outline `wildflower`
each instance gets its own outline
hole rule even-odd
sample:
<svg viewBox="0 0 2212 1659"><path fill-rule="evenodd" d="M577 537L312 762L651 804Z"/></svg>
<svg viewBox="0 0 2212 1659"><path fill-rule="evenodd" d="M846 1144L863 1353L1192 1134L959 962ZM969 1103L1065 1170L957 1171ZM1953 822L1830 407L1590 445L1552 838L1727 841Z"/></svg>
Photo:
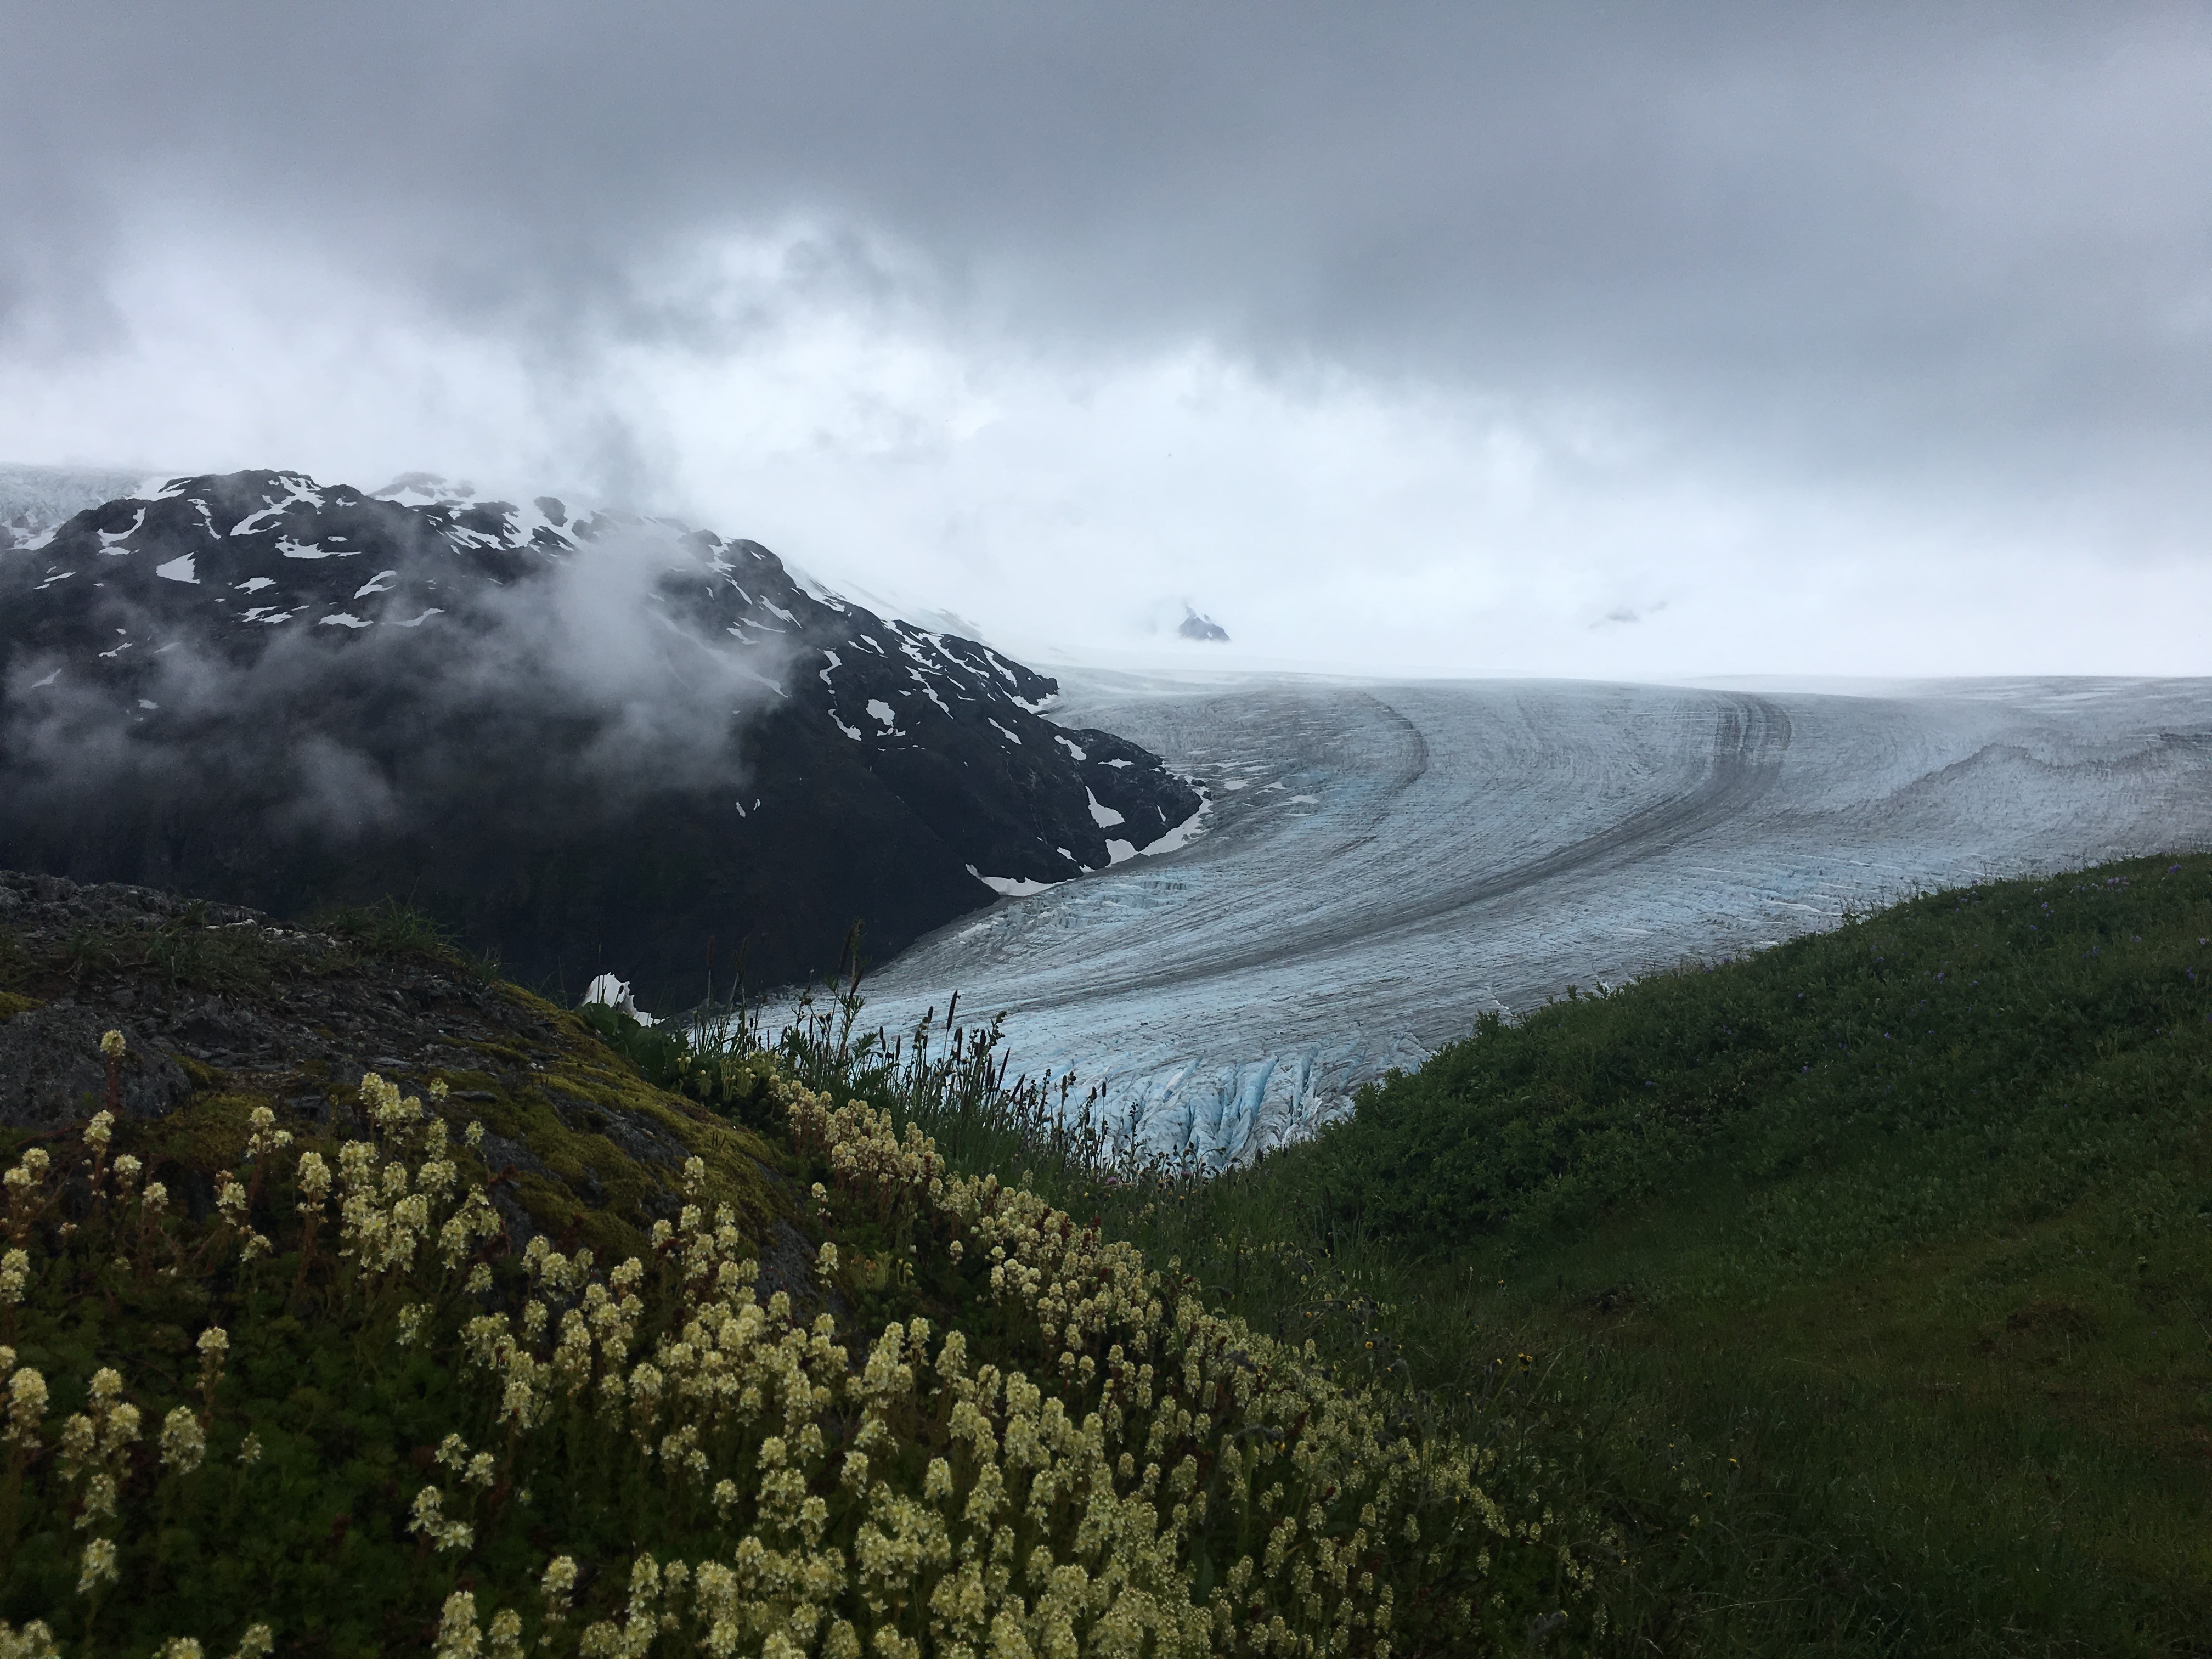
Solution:
<svg viewBox="0 0 2212 1659"><path fill-rule="evenodd" d="M295 1168L295 1182L301 1201L295 1206L300 1214L319 1213L331 1186L331 1175L328 1165L319 1153L311 1150L301 1153Z"/></svg>
<svg viewBox="0 0 2212 1659"><path fill-rule="evenodd" d="M33 1147L26 1151L20 1163L0 1177L0 1187L4 1187L10 1215L9 1230L15 1243L20 1245L27 1242L38 1204L36 1195L44 1181L51 1160L42 1148Z"/></svg>
<svg viewBox="0 0 2212 1659"><path fill-rule="evenodd" d="M0 1621L0 1659L61 1659L61 1652L50 1627L42 1621L32 1620L18 1632L4 1621Z"/></svg>
<svg viewBox="0 0 2212 1659"><path fill-rule="evenodd" d="M230 1170L218 1170L215 1178L216 1206L224 1220L234 1228L244 1229L246 1224L249 1197L246 1186L238 1182Z"/></svg>
<svg viewBox="0 0 2212 1659"><path fill-rule="evenodd" d="M46 1378L26 1365L7 1382L7 1444L33 1451L38 1449L38 1426L46 1415ZM9 1360L15 1358L11 1351Z"/></svg>
<svg viewBox="0 0 2212 1659"><path fill-rule="evenodd" d="M989 1645L987 1650L990 1659L1030 1659L1031 1650L1021 1631L1020 1625L1011 1611L1001 1610L994 1618L990 1627Z"/></svg>
<svg viewBox="0 0 2212 1659"><path fill-rule="evenodd" d="M77 1592L81 1595L91 1595L100 1586L116 1582L118 1576L116 1563L116 1547L112 1539L94 1538L88 1542L82 1553Z"/></svg>
<svg viewBox="0 0 2212 1659"><path fill-rule="evenodd" d="M289 1132L276 1127L274 1110L266 1105L254 1107L249 1115L250 1133L246 1151L248 1159L258 1159L289 1145L294 1138Z"/></svg>
<svg viewBox="0 0 2212 1659"><path fill-rule="evenodd" d="M397 1340L401 1346L411 1346L419 1336L423 1322L430 1310L426 1304L412 1303L402 1306L397 1316Z"/></svg>
<svg viewBox="0 0 2212 1659"><path fill-rule="evenodd" d="M204 1648L197 1639L190 1638L174 1638L164 1643L155 1650L155 1659L204 1659Z"/></svg>
<svg viewBox="0 0 2212 1659"><path fill-rule="evenodd" d="M503 1224L494 1206L479 1188L468 1193L459 1210L440 1229L440 1253L447 1270L457 1269L471 1252L477 1239L497 1237L503 1231ZM455 1172L453 1164L440 1164L437 1176L440 1191ZM426 1164L421 1182L427 1188L432 1184L433 1172Z"/></svg>
<svg viewBox="0 0 2212 1659"><path fill-rule="evenodd" d="M564 1620L570 1607L570 1597L576 1585L578 1575L576 1564L572 1558L562 1555L550 1563L541 1580L541 1591L547 1605L546 1621L547 1625L557 1625Z"/></svg>
<svg viewBox="0 0 2212 1659"><path fill-rule="evenodd" d="M87 1124L82 1133L84 1142L96 1152L103 1152L111 1143L114 1118L112 1112L103 1109L95 1114Z"/></svg>
<svg viewBox="0 0 2212 1659"><path fill-rule="evenodd" d="M118 1492L118 1483L113 1476L103 1471L92 1474L86 1484L86 1492L76 1524L77 1529L84 1529L114 1516Z"/></svg>
<svg viewBox="0 0 2212 1659"><path fill-rule="evenodd" d="M250 1467L258 1462L262 1455L263 1446L258 1433L249 1431L241 1441L238 1455L238 1460L241 1465Z"/></svg>
<svg viewBox="0 0 2212 1659"><path fill-rule="evenodd" d="M446 1598L434 1653L435 1659L474 1659L481 1651L481 1634L477 1626L474 1594L458 1590Z"/></svg>
<svg viewBox="0 0 2212 1659"><path fill-rule="evenodd" d="M833 1281L839 1268L839 1256L835 1243L826 1241L818 1248L816 1268L816 1274L818 1281L826 1286Z"/></svg>
<svg viewBox="0 0 2212 1659"><path fill-rule="evenodd" d="M110 1030L104 1034L100 1042L100 1048L104 1056L112 1062L119 1060L125 1053L125 1041L119 1030Z"/></svg>
<svg viewBox="0 0 2212 1659"><path fill-rule="evenodd" d="M165 1419L159 1440L161 1461L180 1474L190 1474L198 1469L204 1459L206 1448L204 1433L196 1415L187 1407L180 1406L171 1410Z"/></svg>
<svg viewBox="0 0 2212 1659"><path fill-rule="evenodd" d="M241 1638L238 1647L232 1655L232 1659L264 1659L273 1651L275 1644L271 1627L265 1624L256 1624L249 1626Z"/></svg>
<svg viewBox="0 0 2212 1659"><path fill-rule="evenodd" d="M374 1127L381 1132L395 1131L420 1121L423 1110L419 1099L403 1099L397 1087L379 1074L372 1072L364 1073L357 1088L361 1103L368 1109Z"/></svg>
<svg viewBox="0 0 2212 1659"><path fill-rule="evenodd" d="M407 1531L427 1537L440 1552L467 1548L473 1543L473 1528L467 1522L446 1521L442 1516L442 1494L436 1486L426 1486L419 1492L412 1504Z"/></svg>
<svg viewBox="0 0 2212 1659"><path fill-rule="evenodd" d="M229 1345L227 1330L218 1326L210 1326L203 1331L197 1342L197 1347L201 1358L202 1388L210 1392L222 1375Z"/></svg>
<svg viewBox="0 0 2212 1659"><path fill-rule="evenodd" d="M119 1371L112 1367L103 1367L95 1372L90 1382L88 1394L96 1413L111 1418L124 1412L129 1413L134 1435L137 1417L135 1408L118 1405L123 1389L123 1382Z"/></svg>
<svg viewBox="0 0 2212 1659"><path fill-rule="evenodd" d="M0 1258L0 1307L14 1306L21 1303L25 1294L29 1277L29 1258L25 1249L10 1249Z"/></svg>
<svg viewBox="0 0 2212 1659"><path fill-rule="evenodd" d="M490 1659L522 1659L524 1650L521 1640L521 1620L519 1612L512 1608L503 1608L495 1613L489 1631Z"/></svg>

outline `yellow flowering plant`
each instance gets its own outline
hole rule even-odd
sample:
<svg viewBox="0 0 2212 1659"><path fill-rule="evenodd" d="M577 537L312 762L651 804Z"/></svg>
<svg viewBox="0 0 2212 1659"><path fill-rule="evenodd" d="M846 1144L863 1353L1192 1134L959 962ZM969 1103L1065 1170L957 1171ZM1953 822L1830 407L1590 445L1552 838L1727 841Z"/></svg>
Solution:
<svg viewBox="0 0 2212 1659"><path fill-rule="evenodd" d="M761 1066L797 1181L778 1237L802 1227L810 1248L782 1250L695 1152L671 1214L636 1222L643 1248L617 1261L538 1230L517 1241L453 1102L364 1076L358 1139L279 1130L264 1104L244 1114L246 1179L164 1162L148 1137L103 1210L64 1237L45 1161L23 1154L7 1177L29 1343L5 1353L9 1485L0 1495L0 1641L138 1644L313 1645L335 1652L984 1657L1407 1654L1513 1646L1531 1611L1589 1601L1590 1576L1544 1509L1536 1472L1492 1449L1415 1431L1378 1382L1347 1382L1319 1354L1212 1310L1199 1285L1018 1184L954 1172L929 1135L858 1099L843 1103ZM158 1174L207 1193L197 1216L172 1210ZM92 1160L140 1133L125 1119L81 1149Z"/></svg>

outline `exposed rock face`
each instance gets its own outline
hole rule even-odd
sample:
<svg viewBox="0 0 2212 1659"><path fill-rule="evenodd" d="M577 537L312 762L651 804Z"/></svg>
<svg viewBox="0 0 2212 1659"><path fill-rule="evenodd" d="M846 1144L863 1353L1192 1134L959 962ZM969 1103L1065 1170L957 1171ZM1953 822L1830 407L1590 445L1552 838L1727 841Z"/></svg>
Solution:
<svg viewBox="0 0 2212 1659"><path fill-rule="evenodd" d="M1176 631L1182 638L1212 642L1227 642L1230 638L1226 629L1209 617L1192 611L1188 613Z"/></svg>
<svg viewBox="0 0 2212 1659"><path fill-rule="evenodd" d="M550 1047L553 1036L536 1035L537 1018L503 1001L495 988L434 962L377 959L328 934L282 927L251 909L187 902L168 893L124 884L88 885L46 876L0 869L0 986L20 987L14 1001L31 1005L0 1023L0 1124L43 1127L81 1120L104 1103L106 1073L98 1048L104 1031L119 1028L126 1039L123 1107L134 1115L161 1117L193 1091L185 1066L255 1079L323 1078L349 1090L363 1069L378 1065L400 1077L480 1060L480 1045ZM321 1112L320 1091L303 1109Z"/></svg>
<svg viewBox="0 0 2212 1659"><path fill-rule="evenodd" d="M149 1046L143 1033L127 1020L119 1027L107 1025L94 1010L65 1003L28 1009L0 1024L0 1127L46 1129L82 1120L107 1103L107 1077L98 1046L106 1030L121 1029L128 1048L119 1066L118 1103L126 1115L151 1118L165 1116L190 1097L191 1081L169 1054Z"/></svg>
<svg viewBox="0 0 2212 1659"><path fill-rule="evenodd" d="M1042 717L1056 684L977 642L885 619L799 583L766 548L657 520L469 500L413 477L379 495L260 471L172 480L146 498L115 500L35 537L0 526L0 863L80 878L181 888L285 915L389 895L432 910L525 981L575 994L602 970L631 980L646 1006L689 1004L707 990L711 958L725 987L741 942L757 986L834 965L854 920L875 959L966 909L1141 853L1194 817L1200 798L1146 750L1105 732L1064 731Z"/></svg>

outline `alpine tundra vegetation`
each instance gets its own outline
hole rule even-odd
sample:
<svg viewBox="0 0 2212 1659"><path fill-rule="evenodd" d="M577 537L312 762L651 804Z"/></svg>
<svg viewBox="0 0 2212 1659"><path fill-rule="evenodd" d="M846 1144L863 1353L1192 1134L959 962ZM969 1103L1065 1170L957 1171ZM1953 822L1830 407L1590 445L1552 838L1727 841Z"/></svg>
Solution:
<svg viewBox="0 0 2212 1659"><path fill-rule="evenodd" d="M867 1050L791 1041L782 1054L686 1052L671 1092L631 1078L583 1021L502 986L541 1043L520 1090L459 1066L410 1094L374 1069L289 1111L219 1073L158 1120L100 1111L70 1127L10 1134L4 1285L9 1465L0 1516L9 1651L248 1651L781 1655L1367 1653L1433 1650L1441 1622L1520 1621L1531 1598L1596 1627L1591 1574L1543 1501L1546 1469L1513 1439L1474 1439L1414 1422L1388 1384L1220 1310L1200 1279L1048 1201L1033 1183L957 1170L913 1115L809 1089L790 1067L864 1061ZM677 1167L636 1173L606 1133L586 1137L607 1214L561 1214L554 1188L523 1193L518 1164L562 1161L516 1116L569 1097L656 1127L647 1154ZM1038 1093L969 1088L955 1106L1104 1179L1066 1136L1036 1135ZM908 1079L990 1077L963 1039ZM119 1030L100 1048L112 1098L133 1057Z"/></svg>
<svg viewBox="0 0 2212 1659"><path fill-rule="evenodd" d="M9 1116L0 1321L7 1393L0 1607L8 1653L954 1655L1652 1653L2184 1653L2207 1623L2211 1280L2212 859L2193 854L1929 895L1743 960L1686 969L1500 1022L1366 1091L1349 1120L1251 1167L1207 1177L1119 1143L1064 1079L1008 1081L993 1024L873 1032L850 980L777 1035L738 1010L653 1029L599 1005L572 1015L492 978L396 910L296 930L179 913L128 933L58 934L25 905L0 946L9 1027L128 1010L83 1055L93 1083L66 1121ZM357 1060L235 1046L220 1067L172 1047L212 975L247 1004L253 955L313 989L328 1036L408 996L436 1001L445 1048L418 1050L393 1012ZM149 1110L119 1106L173 1055L189 1090Z"/></svg>

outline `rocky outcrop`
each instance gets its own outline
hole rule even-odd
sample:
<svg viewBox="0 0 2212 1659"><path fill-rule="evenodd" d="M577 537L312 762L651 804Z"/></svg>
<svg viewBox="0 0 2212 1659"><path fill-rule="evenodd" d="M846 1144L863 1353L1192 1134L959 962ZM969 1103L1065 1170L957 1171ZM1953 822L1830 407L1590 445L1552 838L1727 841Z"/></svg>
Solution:
<svg viewBox="0 0 2212 1659"><path fill-rule="evenodd" d="M107 1070L99 1046L106 1030L120 1029L128 1046L118 1066L116 1103L126 1115L148 1118L163 1117L184 1103L192 1091L190 1079L170 1055L149 1045L143 1032L126 1019L119 1028L106 1024L100 1012L66 1001L21 1010L0 1022L0 1127L47 1129L81 1120L109 1103Z"/></svg>
<svg viewBox="0 0 2212 1659"><path fill-rule="evenodd" d="M278 1126L319 1141L368 1133L361 1079L371 1070L445 1114L457 1145L472 1146L515 1249L540 1232L567 1250L583 1242L614 1259L643 1249L645 1221L680 1212L685 1160L700 1156L743 1195L751 1236L775 1240L791 1183L761 1138L692 1103L649 1087L576 1018L439 947L283 926L256 913L125 884L81 884L52 877L0 869L0 1133L30 1132L15 1144L54 1143L107 1103L102 1034L123 1032L120 1114L159 1123L146 1145L204 1172L181 1195L200 1211L212 1200L204 1170L238 1165L249 1111L266 1106Z"/></svg>

